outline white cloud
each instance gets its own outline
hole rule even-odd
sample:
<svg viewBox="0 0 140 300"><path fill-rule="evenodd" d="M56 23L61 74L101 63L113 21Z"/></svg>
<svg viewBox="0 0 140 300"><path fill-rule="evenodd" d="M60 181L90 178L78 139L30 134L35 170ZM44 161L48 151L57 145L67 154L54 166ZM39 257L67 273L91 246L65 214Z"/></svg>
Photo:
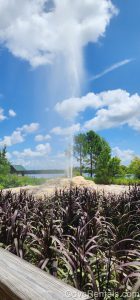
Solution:
<svg viewBox="0 0 140 300"><path fill-rule="evenodd" d="M12 157L11 153L9 152L7 152L6 155L7 159L10 161Z"/></svg>
<svg viewBox="0 0 140 300"><path fill-rule="evenodd" d="M20 128L18 128L19 131L25 133L26 134L36 132L39 128L39 123L32 123L28 125L24 125Z"/></svg>
<svg viewBox="0 0 140 300"><path fill-rule="evenodd" d="M140 96L137 94L129 95L131 94L123 90L112 90L114 91L109 91L99 94L99 98L101 99L102 103L102 108L98 110L95 117L85 123L85 128L88 129L93 128L96 130L100 130L105 129L122 126L123 125L127 125L132 128L136 130L140 130Z"/></svg>
<svg viewBox="0 0 140 300"><path fill-rule="evenodd" d="M21 165L28 169L29 167L30 169L30 165L32 164L32 161L30 160L25 159L21 158L15 158L17 159L13 158L11 161L12 164L15 165Z"/></svg>
<svg viewBox="0 0 140 300"><path fill-rule="evenodd" d="M0 147L2 147L6 145L8 147L9 147L16 144L21 143L24 141L24 137L22 135L20 131L16 130L9 136L4 136L3 140L0 140Z"/></svg>
<svg viewBox="0 0 140 300"><path fill-rule="evenodd" d="M16 116L16 112L12 109L10 109L9 112L8 112L10 117L15 117Z"/></svg>
<svg viewBox="0 0 140 300"><path fill-rule="evenodd" d="M61 152L56 154L56 158L61 159L65 159L66 157L66 153L65 152Z"/></svg>
<svg viewBox="0 0 140 300"><path fill-rule="evenodd" d="M51 147L49 143L45 143L47 144L38 144L33 151L31 148L24 149L24 150L20 152L18 151L13 151L13 153L11 153L19 159L23 159L28 158L26 159L30 158L43 157L47 155L51 152Z"/></svg>
<svg viewBox="0 0 140 300"><path fill-rule="evenodd" d="M36 66L48 63L52 63L57 53L61 53L68 56L75 52L75 53L89 42L97 42L100 36L103 36L112 16L117 13L117 11L110 0L73 0L75 1L67 0L51 0L52 6L51 12L48 8L49 1L45 0L0 0L0 37L1 43L4 43L7 48L16 56L29 61L32 66Z"/></svg>
<svg viewBox="0 0 140 300"><path fill-rule="evenodd" d="M114 64L111 66L105 69L105 70L98 74L90 78L90 81L93 81L98 79L111 72L127 64L128 64L134 60L132 59L126 59L124 60Z"/></svg>
<svg viewBox="0 0 140 300"><path fill-rule="evenodd" d="M135 130L140 131L140 97L137 93L132 95L124 90L118 89L116 90L111 90L102 92L98 94L90 93L83 97L79 98L72 98L68 99L56 104L55 109L60 114L65 118L73 119L78 116L80 112L84 112L88 108L93 108L93 118L85 122L84 127L85 129L89 129L100 130L107 129L124 125L128 125L130 127Z"/></svg>
<svg viewBox="0 0 140 300"><path fill-rule="evenodd" d="M112 150L113 157L114 156L116 156L120 158L122 162L122 163L127 164L125 163L130 163L130 162L136 155L134 151L129 149L125 150L122 150L118 147L114 147Z"/></svg>
<svg viewBox="0 0 140 300"><path fill-rule="evenodd" d="M50 145L46 146L46 145L39 144L35 149L25 149L20 152L18 151L14 151L11 153L10 154L10 160L12 163L13 164L19 164L24 166L28 169L56 169L56 165L57 167L57 169L62 169L67 170L67 168L69 164L69 162L66 156L65 151L63 152L59 152L54 155L51 154L51 149ZM74 166L75 164L75 158L74 160Z"/></svg>
<svg viewBox="0 0 140 300"><path fill-rule="evenodd" d="M26 135L32 133L33 133L38 130L39 126L39 124L37 123L32 123L28 125L24 125L20 128L16 128L18 129L14 130L12 134L8 136L3 136L5 137L1 140L0 141L0 147L6 146L5 145L9 147L16 144L24 142L25 138Z"/></svg>
<svg viewBox="0 0 140 300"><path fill-rule="evenodd" d="M6 116L4 115L4 111L1 107L0 109L0 121L2 121L6 119Z"/></svg>
<svg viewBox="0 0 140 300"><path fill-rule="evenodd" d="M80 124L78 123L73 125L72 126L63 128L61 127L56 127L51 130L52 133L58 135L67 136L74 135L75 133L80 131Z"/></svg>
<svg viewBox="0 0 140 300"><path fill-rule="evenodd" d="M95 109L101 106L102 104L101 100L100 100L99 96L93 93L88 93L87 95L80 98L73 98L67 99L63 101L56 104L55 109L55 110L65 118L68 119L73 119L77 117L80 112L84 112L86 108L91 108Z"/></svg>
<svg viewBox="0 0 140 300"><path fill-rule="evenodd" d="M27 170L30 169L34 170L47 169L56 169L56 165L57 165L57 169L64 169L65 171L66 166L66 162L63 157L63 159L57 159L57 160L50 156L46 156L45 159L40 157L34 157L32 160L31 156L28 160L28 158L17 158L13 156L12 163L13 164L20 165L24 166ZM43 176L41 175L40 175L41 177ZM59 176L58 174L57 177Z"/></svg>
<svg viewBox="0 0 140 300"><path fill-rule="evenodd" d="M46 136L39 134L41 135L36 135L35 137L35 141L38 142L46 141L51 139L51 136L49 134L45 135Z"/></svg>
<svg viewBox="0 0 140 300"><path fill-rule="evenodd" d="M135 117L134 115L130 121L129 120L129 125L134 129L138 131L140 131L140 118L135 118Z"/></svg>

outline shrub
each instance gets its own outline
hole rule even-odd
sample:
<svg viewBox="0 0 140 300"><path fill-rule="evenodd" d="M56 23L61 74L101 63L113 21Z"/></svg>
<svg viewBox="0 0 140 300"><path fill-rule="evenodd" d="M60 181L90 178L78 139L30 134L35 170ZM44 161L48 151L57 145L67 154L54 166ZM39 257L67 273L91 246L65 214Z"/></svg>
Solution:
<svg viewBox="0 0 140 300"><path fill-rule="evenodd" d="M30 185L38 185L46 182L46 179L40 178L32 178L27 176L21 177L16 175L12 175L8 174L10 175L0 175L0 184L1 188L11 188L23 186Z"/></svg>
<svg viewBox="0 0 140 300"><path fill-rule="evenodd" d="M131 174L135 176L135 178L140 179L140 158L138 157L134 157L134 158L131 162L128 168L129 168L130 175Z"/></svg>
<svg viewBox="0 0 140 300"><path fill-rule="evenodd" d="M139 187L135 187L128 192L118 196L109 194L97 193L87 189L77 189L65 190L58 192L56 191L55 195L47 199L35 200L33 196L23 191L18 195L10 192L6 193L0 192L0 242L3 247L15 254L21 257L63 280L79 289L89 293L93 292L114 294L114 298L108 297L108 299L121 299L122 292L131 291L139 275L140 253L139 249L140 241L140 191ZM104 299L101 295L98 299Z"/></svg>
<svg viewBox="0 0 140 300"><path fill-rule="evenodd" d="M140 179L126 178L121 177L119 178L112 178L111 182L112 184L123 185L131 185L140 184Z"/></svg>

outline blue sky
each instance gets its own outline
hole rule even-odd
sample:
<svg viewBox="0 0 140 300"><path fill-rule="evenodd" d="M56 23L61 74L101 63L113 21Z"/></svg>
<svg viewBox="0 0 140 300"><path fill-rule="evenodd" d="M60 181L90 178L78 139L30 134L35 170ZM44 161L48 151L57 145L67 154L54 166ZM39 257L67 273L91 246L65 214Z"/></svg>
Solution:
<svg viewBox="0 0 140 300"><path fill-rule="evenodd" d="M97 1L93 0L74 1L66 0L61 2L57 0L52 1L38 0L27 0L23 1L19 0L9 1L0 0L0 114L0 123L1 129L0 146L7 145L8 157L13 163L22 164L28 168L55 168L64 167L66 163L64 154L73 134L87 130L93 129L103 136L111 145L113 154L121 157L123 163L128 163L136 155L140 155L140 61L140 4L139 0L125 2L121 0L112 1L104 0Z"/></svg>

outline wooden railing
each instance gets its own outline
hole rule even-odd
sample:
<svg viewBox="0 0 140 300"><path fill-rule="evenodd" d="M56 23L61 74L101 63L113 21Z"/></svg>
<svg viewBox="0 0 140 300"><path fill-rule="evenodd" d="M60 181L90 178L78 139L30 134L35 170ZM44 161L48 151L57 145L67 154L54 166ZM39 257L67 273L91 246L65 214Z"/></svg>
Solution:
<svg viewBox="0 0 140 300"><path fill-rule="evenodd" d="M88 299L88 296L81 292L46 273L46 272L39 269L7 251L0 248L0 300L81 300Z"/></svg>

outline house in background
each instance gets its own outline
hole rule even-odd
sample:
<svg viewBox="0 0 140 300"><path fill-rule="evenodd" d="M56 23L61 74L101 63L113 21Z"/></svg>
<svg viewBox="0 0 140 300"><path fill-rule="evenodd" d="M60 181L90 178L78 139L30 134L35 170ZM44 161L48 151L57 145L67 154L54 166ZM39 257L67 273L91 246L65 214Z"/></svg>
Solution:
<svg viewBox="0 0 140 300"><path fill-rule="evenodd" d="M26 171L26 169L21 165L12 165L10 166L11 170L11 174L16 174L22 176L24 176L24 171Z"/></svg>

